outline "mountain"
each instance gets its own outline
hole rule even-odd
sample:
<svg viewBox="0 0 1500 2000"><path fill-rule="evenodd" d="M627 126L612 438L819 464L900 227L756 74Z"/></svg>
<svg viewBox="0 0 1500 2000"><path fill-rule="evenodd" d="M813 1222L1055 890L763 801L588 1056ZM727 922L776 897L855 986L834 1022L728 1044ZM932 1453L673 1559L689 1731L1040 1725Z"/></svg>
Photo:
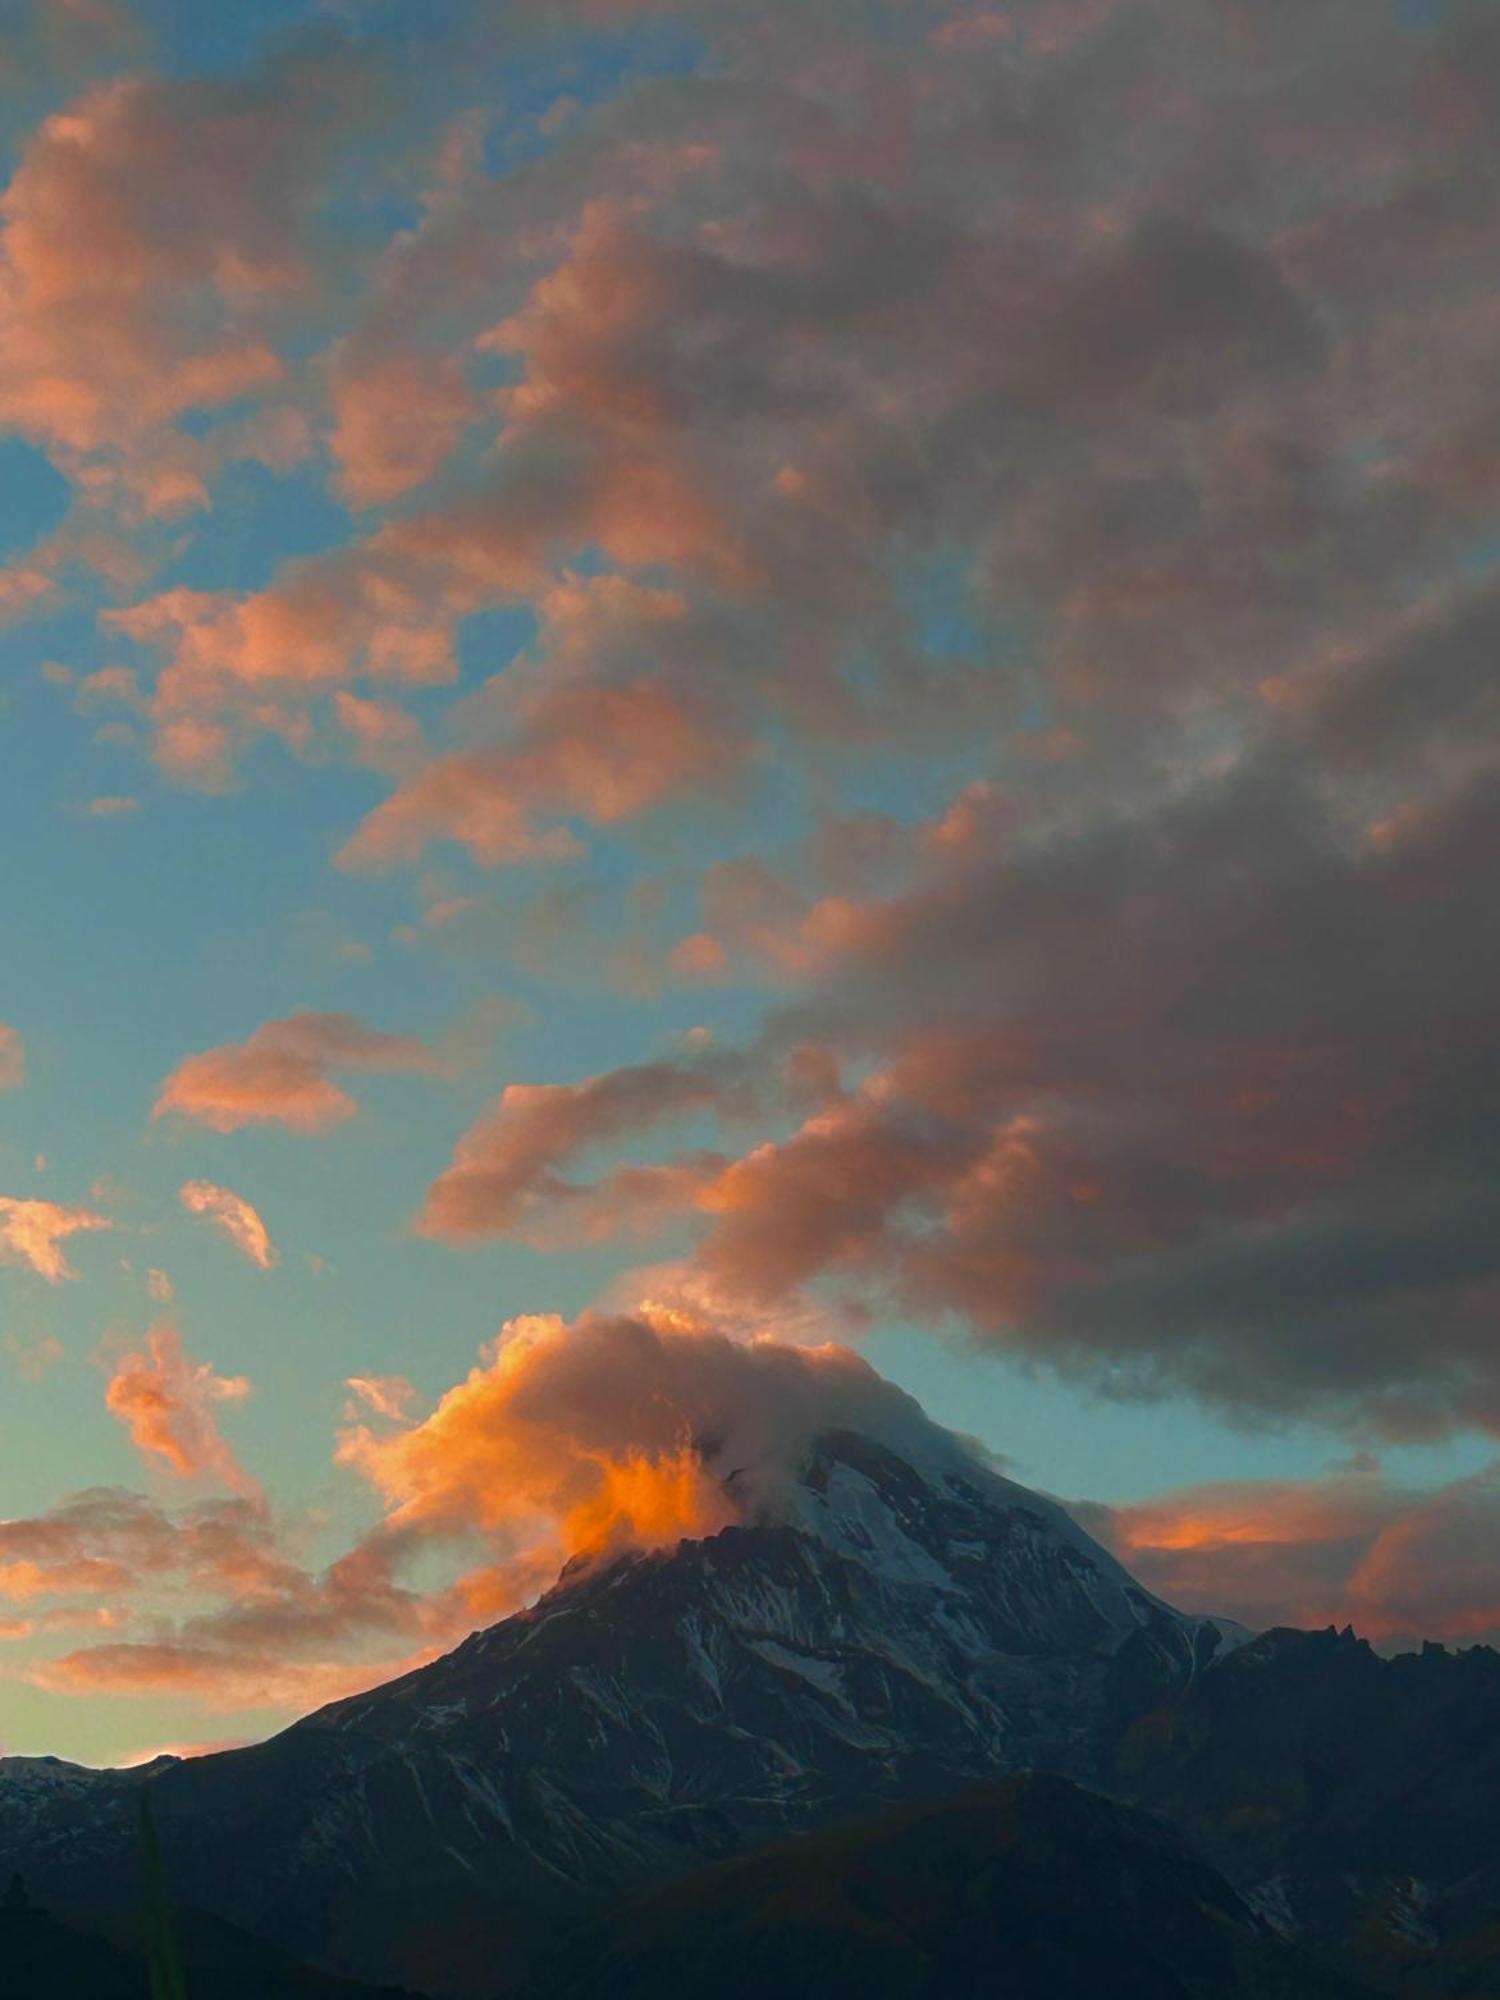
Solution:
<svg viewBox="0 0 1500 2000"><path fill-rule="evenodd" d="M1237 1635L1209 1620L1184 1618L1142 1589L1055 1504L1006 1481L936 1430L904 1452L851 1431L824 1432L783 1490L754 1493L738 1468L724 1468L725 1491L747 1490L742 1524L670 1551L574 1565L547 1597L412 1675L318 1712L264 1745L181 1763L151 1773L153 1804L175 1896L335 1970L440 1993L490 1996L518 1984L538 1943L584 1908L806 1828L900 1801L938 1798L1001 1772L1037 1768L1092 1782L1112 1767L1132 1719L1191 1683ZM58 1907L128 1899L139 1775L0 1767L0 1868L19 1867Z"/></svg>
<svg viewBox="0 0 1500 2000"><path fill-rule="evenodd" d="M1360 1990L1291 1947L1161 1822L1059 1780L1031 1775L787 1842L642 1895L582 1927L549 1957L536 1979L534 2000L699 2000L759 2000L767 1993L817 1993L823 2000L1093 2000L1339 2000Z"/></svg>
<svg viewBox="0 0 1500 2000"><path fill-rule="evenodd" d="M1439 1646L1385 1660L1349 1630L1272 1631L1242 1647L1124 1732L1117 1749L1111 1786L1168 1817L1284 1930L1346 1961L1384 1991L1427 1996L1500 1994L1500 1654L1483 1645L1452 1653Z"/></svg>

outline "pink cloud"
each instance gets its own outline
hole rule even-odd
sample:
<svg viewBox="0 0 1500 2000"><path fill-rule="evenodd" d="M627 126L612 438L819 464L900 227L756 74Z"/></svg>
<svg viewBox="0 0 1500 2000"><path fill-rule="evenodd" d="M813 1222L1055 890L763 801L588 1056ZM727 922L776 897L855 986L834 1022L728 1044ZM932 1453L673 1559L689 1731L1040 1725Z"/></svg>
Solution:
<svg viewBox="0 0 1500 2000"><path fill-rule="evenodd" d="M607 827L625 823L679 800L733 784L752 747L730 710L704 691L697 651L704 639L682 596L615 578L567 580L548 589L539 604L541 630L535 657L497 678L471 707L478 732L493 729L505 741L449 754L420 770L366 820L340 854L342 865L359 868L417 859L433 840L463 844L483 866L570 857L580 850L568 828L538 823L559 816Z"/></svg>
<svg viewBox="0 0 1500 2000"><path fill-rule="evenodd" d="M166 1465L177 1478L211 1480L248 1499L259 1498L260 1488L242 1469L219 1430L215 1411L219 1404L241 1402L252 1392L248 1377L220 1377L208 1364L195 1362L184 1351L177 1330L160 1321L147 1334L145 1350L128 1353L116 1363L106 1391L106 1406L128 1428L132 1441L143 1454Z"/></svg>
<svg viewBox="0 0 1500 2000"><path fill-rule="evenodd" d="M287 1553L299 1538L295 1524L280 1521L252 1490L242 1497L202 1499L174 1513L130 1493L96 1490L75 1496L44 1515L0 1522L0 1596L28 1607L2 1636L36 1636L87 1624L108 1629L116 1636L33 1668L36 1681L59 1693L175 1694L206 1709L265 1704L291 1713L329 1692L351 1691L432 1655L424 1633L458 1636L447 1599L428 1600L393 1585L390 1552L379 1543L352 1551L318 1577ZM204 1433L204 1407L211 1425L221 1385L171 1352L164 1382L148 1361L150 1395L130 1387L121 1414L148 1433L143 1449L223 1482L222 1446ZM166 1614L184 1599L192 1609L175 1622ZM46 1598L64 1600L51 1610L35 1609ZM374 1650L371 1664L354 1657Z"/></svg>
<svg viewBox="0 0 1500 2000"><path fill-rule="evenodd" d="M364 1412L396 1422L406 1421L417 1399L417 1391L409 1380L401 1376L355 1376L347 1379L346 1385L352 1393L352 1399L346 1410L346 1418L352 1423Z"/></svg>
<svg viewBox="0 0 1500 2000"><path fill-rule="evenodd" d="M280 1254L271 1240L263 1219L252 1204L232 1191L201 1180L186 1182L180 1190L180 1201L189 1212L204 1217L216 1226L233 1245L262 1270L272 1270L280 1261Z"/></svg>
<svg viewBox="0 0 1500 2000"><path fill-rule="evenodd" d="M25 143L0 207L0 417L49 451L92 503L105 498L164 515L203 504L220 446L185 429L182 420L277 391L288 372L276 346L288 317L307 309L319 288L314 259L317 182L345 133L367 112L369 81L352 49L325 44L319 51L291 47L259 76L238 81L128 76L101 83L43 121ZM102 34L114 11L97 5L87 25ZM46 15L81 23L81 0Z"/></svg>
<svg viewBox="0 0 1500 2000"><path fill-rule="evenodd" d="M481 407L465 378L462 362L454 355L402 353L360 360L346 353L335 367L332 384L335 425L331 446L339 465L343 487L354 504L362 507L383 504L428 481L438 472Z"/></svg>
<svg viewBox="0 0 1500 2000"><path fill-rule="evenodd" d="M306 1012L266 1023L243 1043L224 1045L184 1059L163 1083L152 1116L175 1116L225 1134L255 1123L275 1123L305 1135L325 1132L355 1116L357 1102L329 1073L341 1069L371 1072L437 1074L444 1068L440 1059L415 1037L380 1033L350 1015Z"/></svg>
<svg viewBox="0 0 1500 2000"><path fill-rule="evenodd" d="M395 776L406 776L422 759L424 740L421 727L409 713L395 704L366 699L341 688L334 697L334 711L339 724L351 741L357 762Z"/></svg>
<svg viewBox="0 0 1500 2000"><path fill-rule="evenodd" d="M698 1111L713 1111L735 1102L735 1078L712 1070L659 1063L620 1070L567 1086L508 1085L495 1106L460 1139L449 1168L431 1187L417 1227L423 1234L457 1242L492 1234L546 1234L583 1227L585 1233L610 1233L610 1214L627 1192L618 1181L589 1188L564 1180L559 1170L592 1149L645 1133ZM627 1185L646 1195L652 1174L635 1168ZM680 1200L682 1191L674 1180L669 1194Z"/></svg>

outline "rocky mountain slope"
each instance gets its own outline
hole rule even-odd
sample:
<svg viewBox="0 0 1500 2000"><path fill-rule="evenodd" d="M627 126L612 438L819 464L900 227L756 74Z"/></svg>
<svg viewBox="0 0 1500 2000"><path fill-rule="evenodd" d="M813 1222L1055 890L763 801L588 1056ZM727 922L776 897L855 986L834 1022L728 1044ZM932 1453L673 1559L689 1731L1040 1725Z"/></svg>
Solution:
<svg viewBox="0 0 1500 2000"><path fill-rule="evenodd" d="M500 1992L562 1915L790 1833L890 1802L939 1797L1000 1772L1036 1768L1097 1781L1133 1719L1192 1683L1234 1636L1210 1621L1182 1617L1144 1591L1057 1507L955 1450L907 1455L848 1432L824 1434L774 1506L760 1498L742 1525L666 1553L576 1567L539 1603L404 1679L319 1712L265 1745L183 1763L151 1775L156 1818L177 1897L349 1975L447 1994ZM55 1904L123 1897L133 1866L137 1774L91 1774L0 1764L0 1868L20 1867Z"/></svg>

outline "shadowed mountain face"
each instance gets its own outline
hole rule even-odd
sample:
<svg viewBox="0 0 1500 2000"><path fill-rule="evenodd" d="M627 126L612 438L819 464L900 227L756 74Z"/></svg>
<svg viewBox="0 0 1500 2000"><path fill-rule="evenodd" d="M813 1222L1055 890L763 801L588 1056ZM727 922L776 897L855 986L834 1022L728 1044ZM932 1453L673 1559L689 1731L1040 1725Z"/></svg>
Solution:
<svg viewBox="0 0 1500 2000"><path fill-rule="evenodd" d="M1358 1990L1289 1946L1172 1832L1154 1819L1061 1781L1032 1775L975 1790L954 1799L785 1843L632 1900L566 1941L539 1971L532 2000L700 2000L761 2000L762 1995L816 1993L823 2000L1103 2000L1337 2000Z"/></svg>
<svg viewBox="0 0 1500 2000"><path fill-rule="evenodd" d="M152 1778L154 1810L175 1895L346 1973L443 1992L493 1994L557 1917L792 1832L891 1802L940 1797L998 1772L1037 1767L1095 1781L1131 1719L1192 1681L1224 1642L1213 1622L1183 1618L1145 1593L1057 1507L962 1457L920 1463L848 1432L824 1436L784 1502L750 1523L669 1553L572 1571L538 1607L474 1637L432 1667L314 1715L266 1745L174 1766ZM0 1866L22 1866L55 1904L124 1900L134 1865L136 1775L0 1768Z"/></svg>
<svg viewBox="0 0 1500 2000"><path fill-rule="evenodd" d="M1386 1661L1350 1633L1273 1631L1246 1645L1127 1731L1118 1749L1113 1786L1170 1818L1284 1929L1334 1952L1386 1990L1425 1995L1500 1995L1500 1655L1483 1646L1452 1655L1439 1646Z"/></svg>

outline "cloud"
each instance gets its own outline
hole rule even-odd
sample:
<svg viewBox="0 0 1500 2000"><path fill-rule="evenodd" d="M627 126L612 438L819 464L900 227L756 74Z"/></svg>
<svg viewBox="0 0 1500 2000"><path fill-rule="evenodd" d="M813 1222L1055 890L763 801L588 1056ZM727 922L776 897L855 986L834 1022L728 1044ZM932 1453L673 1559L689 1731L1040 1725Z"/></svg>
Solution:
<svg viewBox="0 0 1500 2000"><path fill-rule="evenodd" d="M408 1379L401 1376L356 1376L347 1378L346 1385L353 1393L345 1413L348 1420L353 1422L365 1411L395 1422L405 1421L417 1399L417 1391Z"/></svg>
<svg viewBox="0 0 1500 2000"><path fill-rule="evenodd" d="M387 1551L354 1549L319 1576L293 1553L306 1527L279 1517L255 1496L204 1499L172 1511L131 1492L94 1488L34 1517L0 1522L0 1599L26 1607L9 1637L36 1637L90 1624L110 1631L107 1639L35 1664L29 1678L51 1691L71 1695L175 1696L209 1710L268 1705L286 1714L378 1681L433 1654L429 1631L459 1636L444 1606L393 1585Z"/></svg>
<svg viewBox="0 0 1500 2000"><path fill-rule="evenodd" d="M363 362L352 353L341 357L333 376L334 431L332 445L346 493L357 507L382 504L428 482L444 463L481 407L458 355L405 353L372 357Z"/></svg>
<svg viewBox="0 0 1500 2000"><path fill-rule="evenodd" d="M364 1474L386 1500L388 1534L485 1546L488 1561L456 1586L460 1597L498 1607L512 1604L574 1554L672 1545L682 1537L706 1534L777 1503L811 1441L826 1428L844 1426L960 1462L961 1446L929 1423L916 1404L845 1347L797 1348L772 1339L738 1342L689 1317L587 1314L571 1325L551 1315L512 1320L475 1369L418 1424L380 1433L358 1424L343 1433L338 1457Z"/></svg>
<svg viewBox="0 0 1500 2000"><path fill-rule="evenodd" d="M1500 477L1494 407L1497 30L1482 8L1449 7L1427 31L1362 0L1263 8L1172 0L1021 0L1009 7L689 7L703 70L633 80L511 155L463 112L398 188L363 181L350 236L346 137L381 109L363 44L297 39L247 81L128 77L88 90L21 144L0 221L0 412L70 474L80 520L6 572L5 608L48 607L86 559L108 580L104 633L134 664L88 677L79 703L122 702L171 780L227 789L265 740L307 763L345 757L385 780L338 852L346 869L418 864L447 844L455 876L421 881L429 915L468 908L469 866L581 864L515 930L538 972L548 935L673 840L670 930L628 970L638 997L656 975L765 985L764 1017L718 1067L622 1043L590 1065L522 1074L460 1140L419 1221L432 1238L566 1246L673 1231L681 1262L640 1282L739 1327L883 1313L922 1322L1113 1395L1192 1395L1235 1417L1408 1437L1500 1424L1495 1105L1496 591L1485 565ZM670 1374L647 1332L531 1334L419 1424L381 1377L358 1377L372 1436L347 1448L411 1533L494 1535L484 1568L444 1603L400 1583L404 1544L376 1536L354 1578L280 1581L247 1627L178 1634L179 1654L121 1655L118 1675L261 1671L295 1630L325 1665L353 1631L391 1655L421 1646L576 1541L666 1537L717 1505L687 1431L589 1426L549 1462L510 1396L524 1377L552 1409L572 1350L618 1385L619 1357ZM234 452L327 476L360 517L343 544L212 590L146 583L86 523L191 510ZM222 1132L260 1121L325 1132L357 1110L345 1071L436 1070L437 1055L341 1015L298 1014L181 1063L156 1108ZM506 1528L464 1451L494 1422L532 1521ZM9 1204L10 1257L66 1273L48 1204ZM806 804L822 831L778 859L766 828ZM513 652L477 691L466 671L504 625ZM450 1430L470 1484L447 1493L436 1443ZM654 12L603 0L567 10L573 25Z"/></svg>
<svg viewBox="0 0 1500 2000"><path fill-rule="evenodd" d="M0 1592L43 1631L106 1601L117 1617L105 1640L38 1663L31 1678L58 1694L171 1695L212 1711L254 1706L286 1712L375 1682L534 1598L570 1559L665 1548L739 1522L781 1518L810 1444L827 1428L853 1428L938 1469L962 1470L976 1448L931 1424L917 1404L844 1345L795 1345L763 1335L731 1338L698 1313L663 1307L632 1313L514 1319L427 1416L412 1416L410 1385L397 1378L356 1378L336 1456L375 1490L385 1510L378 1524L320 1573L290 1552L302 1533L253 1496L209 1499L174 1514L135 1495L91 1492L33 1519L0 1523ZM1490 1555L1496 1523L1495 1469L1429 1492L1400 1489L1358 1462L1314 1480L1224 1483L1171 1493L1131 1506L1078 1505L1074 1514L1153 1589L1186 1608L1229 1613L1250 1623L1350 1621L1391 1650L1428 1635L1467 1640L1494 1635L1499 1617Z"/></svg>
<svg viewBox="0 0 1500 2000"><path fill-rule="evenodd" d="M424 746L421 727L406 711L395 704L368 700L341 689L334 697L334 713L353 746L353 756L361 764L399 776L421 762Z"/></svg>
<svg viewBox="0 0 1500 2000"><path fill-rule="evenodd" d="M18 1031L6 1024L0 1022L0 1090L8 1091L20 1088L25 1079L26 1066L24 1045Z"/></svg>
<svg viewBox="0 0 1500 2000"><path fill-rule="evenodd" d="M117 0L14 0L0 29L0 81L6 93L6 136L59 90L75 88L82 80L140 57L144 38L131 10Z"/></svg>
<svg viewBox="0 0 1500 2000"><path fill-rule="evenodd" d="M1485 1337L1496 1289L1490 1092L1497 979L1483 858L1496 837L1492 710L1495 592L1477 557L1494 500L1491 101L1479 88L1495 32L1467 9L1422 32L1342 0L1303 10L1038 3L1010 9L915 7L874 35L868 8L777 9L766 36L698 12L713 60L564 124L522 173L492 171L472 125L449 131L419 206L322 355L342 492L369 506L353 540L244 592L167 590L114 614L109 629L138 650L161 759L177 774L219 783L260 735L317 758L334 732L393 783L339 852L347 868L419 862L441 841L483 866L578 860L586 837L623 871L648 818L755 795L768 762L836 800L849 769L962 767L944 810L874 838L864 874L719 855L667 966L689 980L767 978L779 989L744 1061L771 1073L794 1042L819 1044L846 1085L794 1117L773 1087L752 1140L658 1158L669 1109L573 1135L566 1120L652 1065L630 1055L586 1086L528 1076L468 1134L422 1212L430 1234L571 1243L679 1224L696 1239L686 1276L737 1313L824 1304L921 1316L1118 1394L1193 1393L1233 1412L1416 1435L1500 1418L1500 1385ZM353 1104L322 1058L300 1059L285 1088L200 1077L206 1121L338 1122ZM530 613L536 635L416 741L399 691L451 679L468 620L499 608ZM230 1072L287 1054L252 1041L190 1061ZM625 1150L592 1184L574 1174L592 1144Z"/></svg>
<svg viewBox="0 0 1500 2000"><path fill-rule="evenodd" d="M242 1044L227 1044L184 1059L163 1083L152 1116L175 1116L225 1134L255 1123L275 1123L305 1135L325 1132L355 1116L357 1102L329 1073L336 1070L437 1074L443 1062L415 1037L381 1033L348 1014L303 1012L263 1024Z"/></svg>
<svg viewBox="0 0 1500 2000"><path fill-rule="evenodd" d="M1494 1467L1430 1490L1395 1487L1375 1466L1361 1466L1310 1480L1220 1483L1188 1488L1134 1505L1077 1509L1081 1518L1148 1587L1188 1610L1226 1612L1257 1630L1276 1623L1312 1627L1349 1624L1387 1649L1408 1649L1424 1638L1493 1645L1500 1636L1500 1596L1491 1555L1500 1522L1500 1477Z"/></svg>
<svg viewBox="0 0 1500 2000"><path fill-rule="evenodd" d="M272 1652L259 1656L179 1643L139 1641L94 1646L45 1660L30 1670L33 1684L53 1694L96 1697L103 1695L192 1702L211 1714L264 1708L295 1715L347 1697L427 1663L436 1653L431 1647L375 1665L293 1661Z"/></svg>
<svg viewBox="0 0 1500 2000"><path fill-rule="evenodd" d="M571 1555L663 1547L778 1505L808 1443L822 1429L843 1423L960 1465L963 1449L849 1350L730 1340L688 1319L587 1316L571 1326L556 1318L513 1321L477 1366L424 1420L410 1417L411 1386L398 1379L355 1378L357 1417L342 1434L338 1457L372 1484L386 1504L383 1521L319 1575L287 1554L288 1528L256 1499L212 1500L175 1516L133 1495L85 1494L48 1515L0 1525L0 1591L11 1574L18 1601L111 1599L121 1624L106 1640L38 1663L31 1678L50 1691L73 1695L173 1696L213 1711L255 1705L288 1712L389 1677L538 1595ZM162 1614L175 1596L194 1607L172 1620ZM197 1369L192 1393L218 1393ZM403 1570L422 1573L422 1590L401 1583Z"/></svg>
<svg viewBox="0 0 1500 2000"><path fill-rule="evenodd" d="M498 1234L610 1233L609 1210L624 1191L618 1182L584 1186L564 1181L558 1170L590 1149L635 1136L698 1111L716 1110L736 1102L736 1078L729 1066L655 1063L619 1070L569 1086L508 1085L495 1106L460 1139L450 1166L431 1188L417 1225L421 1234L456 1241ZM644 1192L645 1169L637 1169L634 1184Z"/></svg>
<svg viewBox="0 0 1500 2000"><path fill-rule="evenodd" d="M110 1387L110 1404L142 1449L181 1476L211 1479L231 1491L173 1512L134 1494L84 1493L43 1515L0 1523L0 1596L20 1607L36 1632L85 1618L103 1602L116 1615L107 1637L31 1668L36 1684L62 1694L172 1695L211 1710L264 1705L285 1712L383 1679L537 1596L572 1555L661 1547L779 1507L813 1437L841 1424L958 1467L965 1449L848 1349L732 1339L683 1313L517 1319L427 1417L412 1416L413 1389L402 1378L356 1377L337 1455L382 1497L383 1518L323 1571L310 1570L296 1552L308 1526L278 1516L231 1459L216 1426L216 1409L246 1388L187 1358L171 1328L154 1327L143 1352L124 1357Z"/></svg>
<svg viewBox="0 0 1500 2000"><path fill-rule="evenodd" d="M206 1217L253 1263L263 1270L271 1270L280 1263L280 1256L258 1211L242 1197L229 1190L199 1179L185 1183L180 1190L180 1200L188 1212Z"/></svg>
<svg viewBox="0 0 1500 2000"><path fill-rule="evenodd" d="M245 1498L204 1500L174 1516L140 1495L97 1487L71 1497L42 1515L0 1521L0 1568L11 1596L115 1596L123 1602L154 1583L169 1581L194 1591L257 1592L284 1578L285 1563L275 1547L268 1515Z"/></svg>
<svg viewBox="0 0 1500 2000"><path fill-rule="evenodd" d="M232 81L123 75L102 83L45 119L25 142L0 206L0 417L46 449L92 504L109 499L154 514L174 514L204 504L219 442L188 422L276 392L288 372L277 346L287 323L310 311L320 287L314 248L327 248L316 226L320 182L349 132L370 115L373 77L352 47L326 35L290 42L257 76Z"/></svg>
<svg viewBox="0 0 1500 2000"><path fill-rule="evenodd" d="M432 841L456 841L483 866L574 857L582 850L566 826L538 826L538 819L561 816L604 828L628 822L685 797L734 782L752 747L729 707L705 692L701 661L709 636L681 596L617 578L569 578L550 586L538 600L540 635L534 660L495 678L468 707L469 734L503 736L503 743L442 756L415 773L365 821L339 854L344 867L369 868L418 859Z"/></svg>
<svg viewBox="0 0 1500 2000"><path fill-rule="evenodd" d="M29 1383L39 1382L64 1358L66 1350L56 1334L45 1334L29 1337L12 1331L7 1333L0 1342L22 1380Z"/></svg>
<svg viewBox="0 0 1500 2000"><path fill-rule="evenodd" d="M633 1171L659 1222L677 1215L699 1231L688 1269L729 1307L780 1306L808 1286L858 1306L960 1324L978 1341L1131 1395L1189 1391L1245 1417L1292 1412L1390 1435L1429 1436L1473 1421L1500 1427L1500 1383L1484 1332L1500 1273L1487 1088L1500 969L1489 926L1476 925L1500 804L1494 780L1479 776L1381 840L1348 823L1275 740L1151 806L1053 818L1043 808L1017 833L1001 814L979 838L935 838L951 815L914 830L911 884L889 896L771 902L757 921L767 958L798 965L797 993L741 1058L752 1082L800 1047L822 1048L832 1066L808 1117L736 1157L697 1153L616 1169L612 1190L627 1196ZM536 1234L575 1202L598 1233L633 1220L628 1199L585 1205L504 1113L475 1132L428 1202L427 1225L452 1234ZM608 1075L589 1088L608 1103Z"/></svg>
<svg viewBox="0 0 1500 2000"><path fill-rule="evenodd" d="M132 607L117 626L166 658L151 699L167 768L215 784L258 733L308 751L326 695L355 679L451 675L455 633L476 612L525 602L546 626L559 595L607 600L613 630L580 650L544 632L526 702L502 717L455 711L452 743L352 836L348 862L379 867L456 839L487 865L565 855L570 817L605 827L718 792L768 751L815 760L830 744L906 757L919 741L965 745L1041 701L1040 737L1118 758L1113 732L1190 730L1212 703L1233 729L1268 676L1294 680L1455 573L1483 510L1480 429L1488 411L1482 245L1494 218L1483 170L1443 138L1455 102L1479 132L1492 110L1465 94L1488 44L1469 17L1427 36L1330 0L1312 25L1146 0L1037 0L1005 11L918 6L874 29L868 7L762 9L763 32L712 9L691 10L714 56L704 74L660 80L566 126L522 172L488 172L472 119L444 132L414 222L389 242L325 358L341 490L389 515L350 544L242 596L172 593L176 608ZM674 608L654 621L659 670L642 672L648 596ZM288 177L327 172L298 127Z"/></svg>
<svg viewBox="0 0 1500 2000"><path fill-rule="evenodd" d="M108 1219L80 1206L66 1206L44 1200L0 1198L0 1261L27 1268L53 1284L77 1276L60 1247L71 1235L109 1229L114 1226Z"/></svg>
<svg viewBox="0 0 1500 2000"><path fill-rule="evenodd" d="M166 1322L159 1322L148 1331L144 1351L127 1352L116 1362L106 1391L106 1406L128 1429L133 1443L147 1457L161 1462L178 1478L211 1480L246 1498L259 1498L260 1488L243 1470L218 1428L217 1405L242 1401L252 1392L248 1377L221 1377L207 1364L193 1361L184 1351L178 1331Z"/></svg>

